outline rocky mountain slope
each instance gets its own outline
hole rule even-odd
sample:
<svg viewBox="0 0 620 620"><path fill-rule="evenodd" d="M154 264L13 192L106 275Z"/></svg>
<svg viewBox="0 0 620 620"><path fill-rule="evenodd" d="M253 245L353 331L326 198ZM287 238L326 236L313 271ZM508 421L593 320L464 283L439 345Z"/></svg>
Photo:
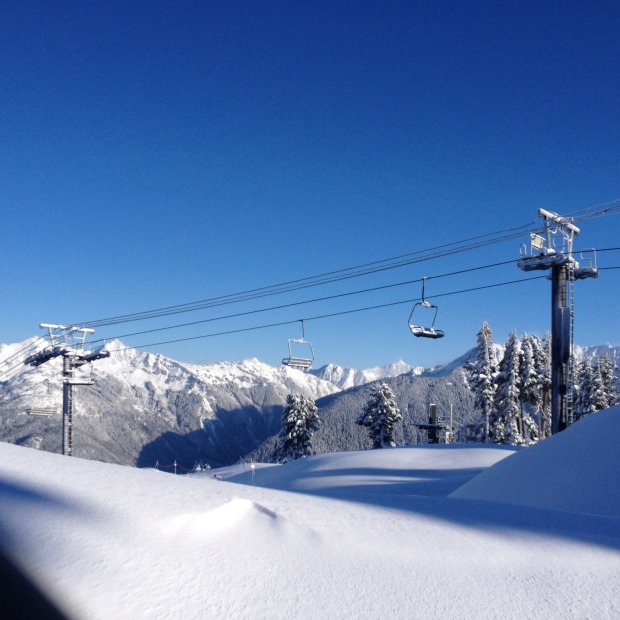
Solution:
<svg viewBox="0 0 620 620"><path fill-rule="evenodd" d="M75 456L117 463L153 466L159 461L162 466L176 460L186 468L201 460L216 464L234 462L279 428L279 416L288 393L299 392L316 399L338 391L337 386L312 375L285 367L272 367L253 359L237 363L224 362L202 366L181 363L162 356L127 348L117 341L106 345L111 357L84 365L75 376L93 378L93 386L75 386L73 447ZM58 452L62 449L62 359L56 358L38 367L22 366L12 378L2 383L2 396L0 400L0 440ZM53 409L57 414L44 417L28 414L34 409ZM0 351L1 360L21 347L5 346Z"/></svg>

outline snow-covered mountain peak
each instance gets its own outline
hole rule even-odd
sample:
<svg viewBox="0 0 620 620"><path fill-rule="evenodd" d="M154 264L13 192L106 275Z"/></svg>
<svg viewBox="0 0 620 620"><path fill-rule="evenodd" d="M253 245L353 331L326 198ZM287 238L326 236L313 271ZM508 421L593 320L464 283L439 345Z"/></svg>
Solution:
<svg viewBox="0 0 620 620"><path fill-rule="evenodd" d="M328 364L318 369L310 371L314 375L330 382L336 385L342 390L354 387L385 378L394 377L402 374L409 373L416 375L422 374L426 370L422 367L414 367L400 360L387 365L374 367L368 369L360 370L345 368L335 364Z"/></svg>

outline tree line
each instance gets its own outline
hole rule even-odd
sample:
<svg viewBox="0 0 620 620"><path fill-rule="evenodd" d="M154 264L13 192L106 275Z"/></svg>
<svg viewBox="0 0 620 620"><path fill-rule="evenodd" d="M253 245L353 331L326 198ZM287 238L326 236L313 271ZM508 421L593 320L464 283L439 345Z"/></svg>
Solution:
<svg viewBox="0 0 620 620"><path fill-rule="evenodd" d="M466 366L470 382L470 388L474 393L476 408L482 416L473 433L476 441L516 445L529 445L551 435L551 338L549 334L542 338L524 333L520 340L516 332L512 332L505 344L502 359L497 359L490 326L485 321L478 335L474 361ZM618 402L617 376L618 370L615 361L606 352L594 359L588 356L580 363L572 359L573 372L571 389L573 397L573 415L576 420L584 416L609 407Z"/></svg>
<svg viewBox="0 0 620 620"><path fill-rule="evenodd" d="M517 445L530 445L551 435L551 338L549 334L543 338L525 333L520 339L513 331L502 349L494 344L492 330L485 321L477 337L474 359L465 365L468 387L474 395L474 406L480 415L478 422L472 425L468 440L478 442ZM617 384L618 367L606 351L596 358L587 356L580 363L573 359L572 408L575 420L618 403L619 399ZM282 418L282 425L273 450L273 460L278 463L314 454L312 440L321 423L317 407L312 398L297 393L288 395ZM403 418L392 390L387 383L379 383L370 391L370 398L363 410L355 419L356 424L367 428L373 449L395 446L394 435L397 425Z"/></svg>

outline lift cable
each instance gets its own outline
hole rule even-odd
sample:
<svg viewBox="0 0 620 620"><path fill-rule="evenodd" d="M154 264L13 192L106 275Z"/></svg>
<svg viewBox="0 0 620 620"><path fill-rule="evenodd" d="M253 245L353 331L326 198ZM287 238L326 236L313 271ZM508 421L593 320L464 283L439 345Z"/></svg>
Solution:
<svg viewBox="0 0 620 620"><path fill-rule="evenodd" d="M298 323L300 319L295 319L254 326L219 332L164 341L109 350L110 353L119 352L129 350L177 343L213 337L222 336L251 331L265 329ZM355 313L413 303L417 299L407 299L398 301L357 308L303 318L304 321L309 321L326 319ZM521 283L537 280L546 279L546 275L534 276L536 277L524 278L510 281L478 286L466 289L433 295L433 298L450 296Z"/></svg>
<svg viewBox="0 0 620 620"><path fill-rule="evenodd" d="M23 390L18 393L12 395L1 400L0 401L0 405L6 405L14 401L18 400L24 396L32 392L37 388L45 383L49 382L49 377L46 378L27 387ZM36 374L39 369L32 367L29 374Z"/></svg>
<svg viewBox="0 0 620 620"><path fill-rule="evenodd" d="M39 344L46 341L46 337L38 336L35 340L29 343L20 349L9 356L0 361L0 366L11 361L16 359L22 354L26 355L32 350L38 347Z"/></svg>
<svg viewBox="0 0 620 620"><path fill-rule="evenodd" d="M47 339L43 337L38 337L33 341L18 351L0 361L0 381L8 380L9 376L12 372L17 371L22 367L24 358L41 348L38 346L43 343L47 343Z"/></svg>
<svg viewBox="0 0 620 620"><path fill-rule="evenodd" d="M248 327L163 341L139 345L129 346L109 350L110 353L114 353L132 350L209 338L266 329L299 323L299 319L295 319ZM401 305L414 303L418 299L409 299L357 308L308 317L303 320L307 321L319 320ZM448 292L435 294L432 298L446 297L500 287L546 279L545 275L531 277L491 284ZM48 378L21 393L1 402L5 404L14 400L48 380ZM600 270L620 270L620 266L601 267Z"/></svg>
<svg viewBox="0 0 620 620"><path fill-rule="evenodd" d="M533 226L536 221L519 226L511 227L418 251L321 274L240 292L172 306L86 322L75 323L93 327L100 327L114 324L144 320L204 309L293 291L340 281L346 279L368 275L382 271L401 267L426 260L430 260L511 240L521 236L526 228ZM583 214L571 219L578 221L607 216L620 210L620 199L568 213L565 218L575 214ZM484 241L479 240L499 235L502 233L512 233ZM464 246L464 243L478 241ZM541 232L539 229L529 232Z"/></svg>
<svg viewBox="0 0 620 620"><path fill-rule="evenodd" d="M520 226L508 228L414 252L300 279L247 291L184 304L84 323L89 326L107 325L148 319L224 305L297 290L370 274L467 251L510 240L523 234L523 229L531 226L536 222L531 222ZM598 217L617 215L620 208L620 199L568 213L566 216L577 222ZM39 337L21 350L0 361L0 369L8 365L0 375L0 379L21 367L21 361L16 360L22 354L34 351L45 338ZM404 282L398 284L322 298L298 303L308 303L408 284ZM200 323L205 321L197 321L190 323L162 328L167 329ZM267 310L258 310L220 318L228 318ZM620 248L604 248L596 251L600 252L616 250ZM161 330L146 330L135 334L147 333ZM512 233L489 239L502 233ZM442 274L434 277L443 277L451 274ZM299 304L286 304L277 308ZM474 241L465 247L461 244ZM434 250L434 254L424 254ZM127 337L132 334L119 337Z"/></svg>
<svg viewBox="0 0 620 620"><path fill-rule="evenodd" d="M115 324L149 319L208 308L313 287L402 267L419 262L436 259L458 253L480 248L521 237L525 228L532 226L536 222L531 222L525 225L505 229L459 241L432 247L427 249L390 258L290 281L249 290L242 292L140 312L84 322L74 323L90 327L100 327ZM505 232L512 233L493 239L482 239ZM465 246L459 245L471 241L476 241ZM541 232L538 227L535 232Z"/></svg>
<svg viewBox="0 0 620 620"><path fill-rule="evenodd" d="M600 204L588 207L565 214L562 217L569 219L573 222L579 222L595 218L608 216L614 212L620 211L620 198ZM583 214L577 217L572 217L577 214ZM614 213L614 215L618 215L618 213Z"/></svg>
<svg viewBox="0 0 620 620"><path fill-rule="evenodd" d="M341 298L404 286L411 285L422 281L422 279L418 278L416 279L374 287L316 298L294 302L258 309L251 310L215 317L157 328L113 336L93 341L93 344L102 343L106 341L131 337L185 327L216 321L223 320L278 310L313 303L328 301ZM515 263L515 259L461 270L432 276L426 276L426 280L437 279L477 271L484 269Z"/></svg>
<svg viewBox="0 0 620 620"><path fill-rule="evenodd" d="M323 302L350 296L368 293L415 284L423 280L419 278L415 279L353 291L272 306L266 308L256 309L193 321L117 335L99 339L92 342L93 345L112 340L133 337L150 333L154 333L212 322L278 310L313 303ZM427 280L443 278L516 263L515 259L483 265L426 277ZM620 250L620 248L607 248L606 250Z"/></svg>

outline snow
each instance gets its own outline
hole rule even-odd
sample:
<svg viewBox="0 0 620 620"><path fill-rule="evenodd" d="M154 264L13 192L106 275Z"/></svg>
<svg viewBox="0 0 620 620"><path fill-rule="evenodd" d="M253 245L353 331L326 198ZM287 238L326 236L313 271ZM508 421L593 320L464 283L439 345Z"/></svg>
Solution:
<svg viewBox="0 0 620 620"><path fill-rule="evenodd" d="M313 456L283 465L246 464L187 477L67 457L0 443L0 537L3 545L72 617L100 619L297 618L616 618L620 616L620 496L618 492L617 426L619 411L615 409L593 415L531 449L476 445L422 446Z"/></svg>
<svg viewBox="0 0 620 620"><path fill-rule="evenodd" d="M402 359L387 365L374 367L362 370L357 370L349 368L344 368L335 364L328 364L318 369L309 371L309 373L318 377L335 385L341 390L347 389L390 377L395 377L405 373L409 373L415 376L424 374L428 370L421 366L412 366L406 363Z"/></svg>
<svg viewBox="0 0 620 620"><path fill-rule="evenodd" d="M618 456L618 443L612 439L617 436L620 419L620 405L604 411L584 417L566 430L518 454L475 478L454 492L451 497L502 502L513 504L609 516L620 520L620 460ZM601 435L609 439L602 442Z"/></svg>

